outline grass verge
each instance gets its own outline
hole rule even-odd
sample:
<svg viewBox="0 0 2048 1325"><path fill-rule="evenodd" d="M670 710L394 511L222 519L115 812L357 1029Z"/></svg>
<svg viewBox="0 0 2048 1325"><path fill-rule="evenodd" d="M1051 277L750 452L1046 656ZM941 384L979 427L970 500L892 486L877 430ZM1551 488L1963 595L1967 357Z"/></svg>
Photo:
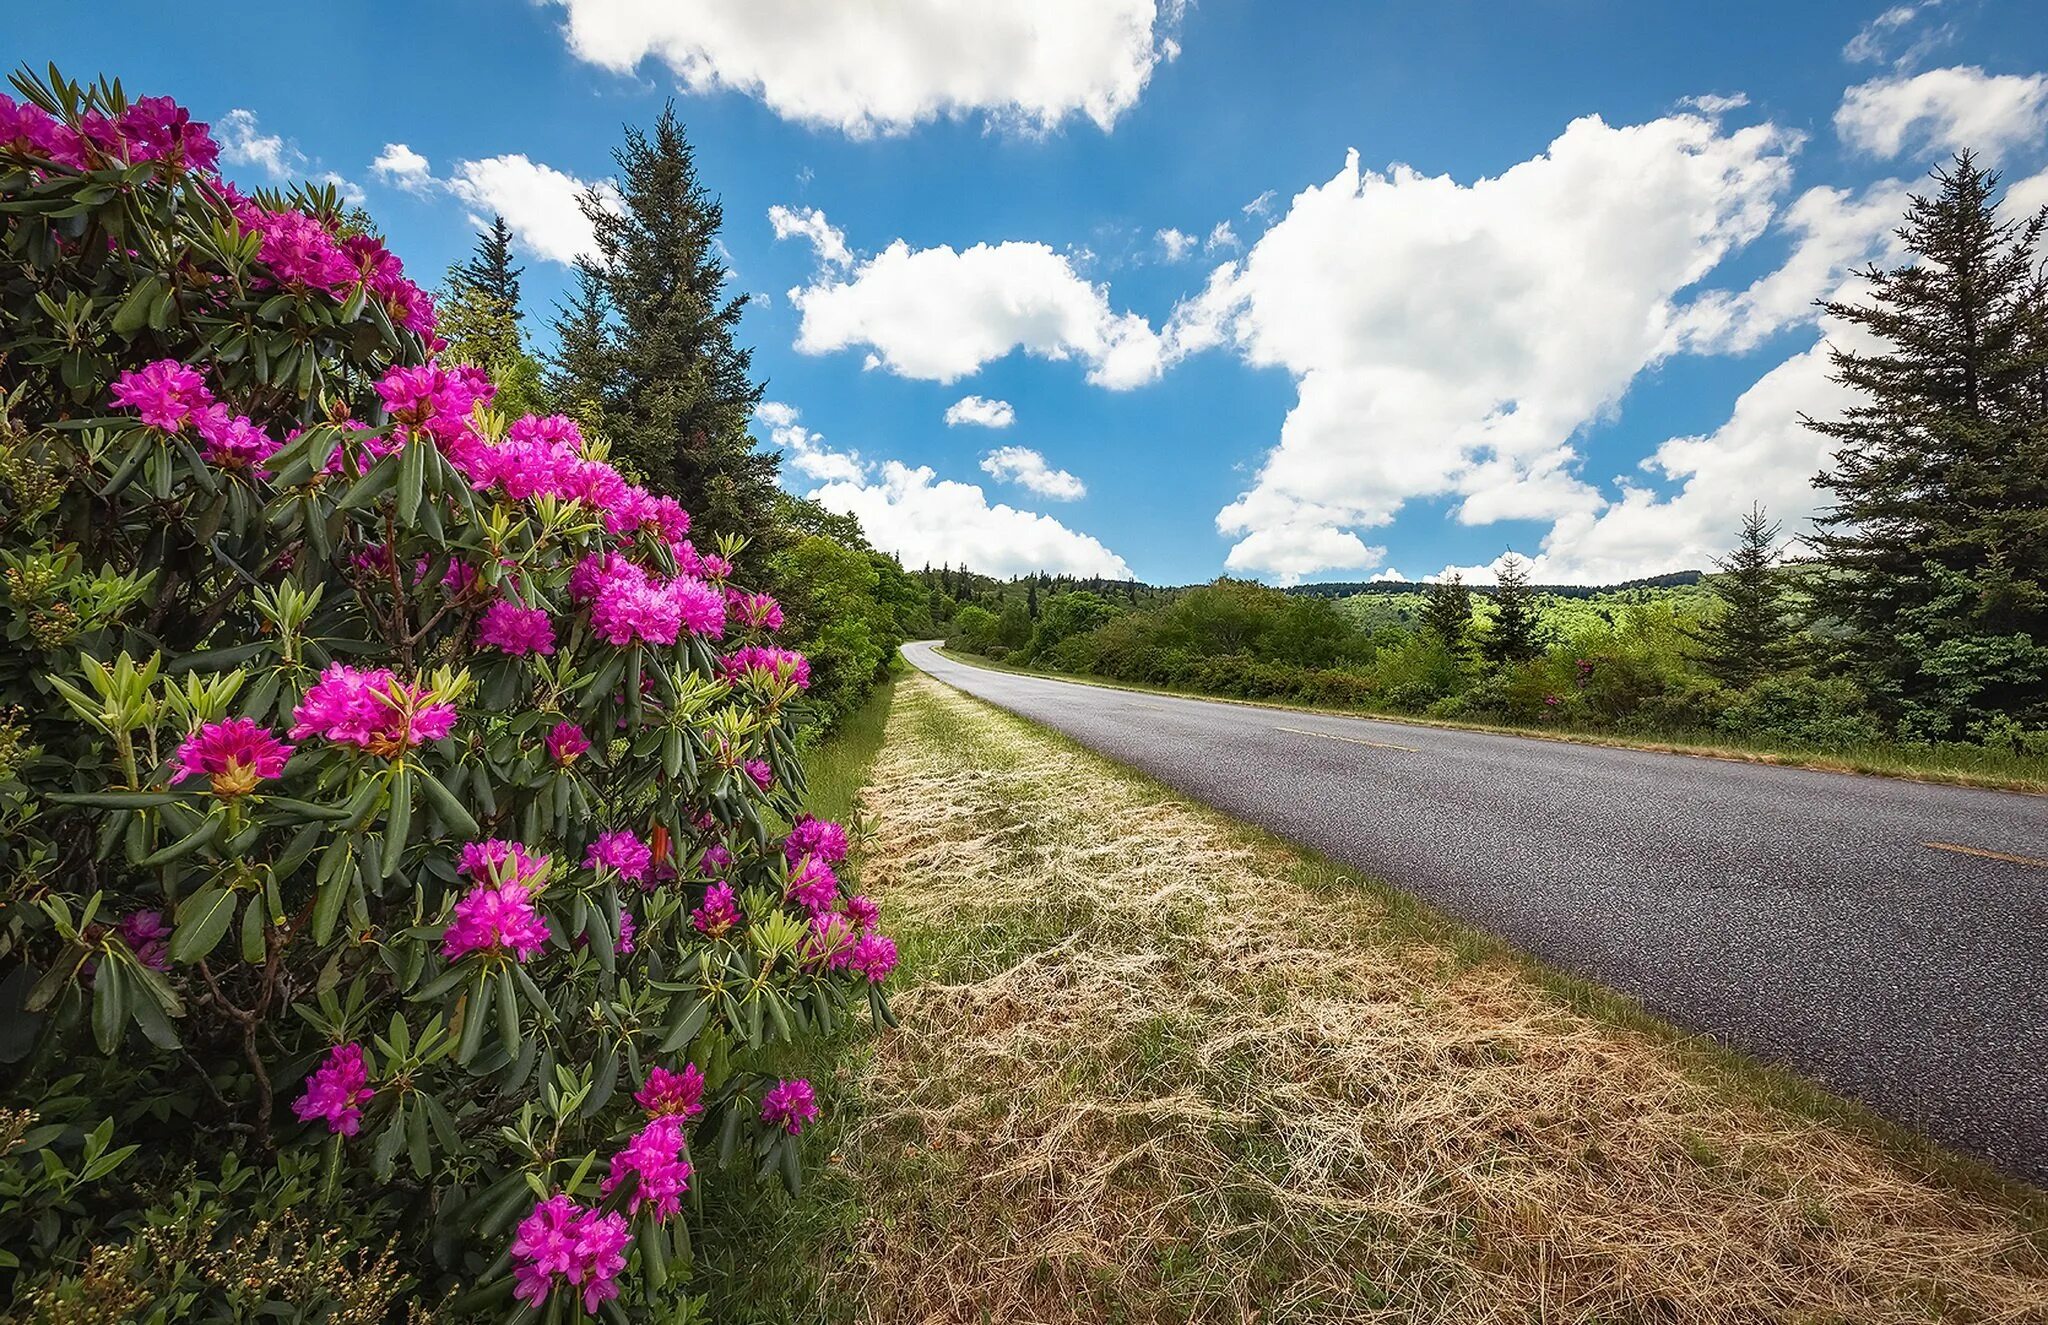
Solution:
<svg viewBox="0 0 2048 1325"><path fill-rule="evenodd" d="M819 1299L858 1319L944 1321L1863 1322L2039 1320L2048 1297L2048 1238L2041 1195L1880 1123L1796 1079L1691 1041L1596 987L1557 976L1388 889L1210 812L1037 727L919 676L901 681L867 799L876 818L863 869L906 953L902 1031L873 1043L838 1140L848 1194Z"/></svg>
<svg viewBox="0 0 2048 1325"><path fill-rule="evenodd" d="M1601 730L1489 724L1367 709L1304 705L1280 700L1250 699L1021 666L943 648L935 650L942 656L965 665L1108 689L1192 698L1252 707L1367 719L1411 726L1453 729L1692 756L2048 795L2048 761L2039 756L1957 744L1924 750L1883 743L1826 751L1758 739L1734 745L1718 732L1692 737L1638 737Z"/></svg>

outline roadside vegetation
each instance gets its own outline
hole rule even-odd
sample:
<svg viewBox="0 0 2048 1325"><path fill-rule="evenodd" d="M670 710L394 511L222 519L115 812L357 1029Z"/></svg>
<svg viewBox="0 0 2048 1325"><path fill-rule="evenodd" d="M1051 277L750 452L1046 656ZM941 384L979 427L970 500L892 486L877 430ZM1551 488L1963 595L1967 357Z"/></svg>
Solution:
<svg viewBox="0 0 2048 1325"><path fill-rule="evenodd" d="M1830 499L1814 533L1794 547L1760 507L1729 532L1733 550L1706 575L1679 574L1602 591L1531 585L1528 564L1510 555L1499 564L1497 585L1312 586L1290 593L1231 579L1182 590L1034 578L1003 584L948 567L922 573L950 648L1021 666L1191 692L1606 737L2032 787L2048 787L2048 406L2048 290L2038 273L2042 219L2000 217L1997 179L1963 155L1910 210L1902 230L1912 261L1892 271L1871 270L1867 302L1831 306L1830 313L1875 335L1882 352L1835 352L1835 375L1862 395L1843 419L1810 422L1838 445L1830 469L1815 479Z"/></svg>
<svg viewBox="0 0 2048 1325"><path fill-rule="evenodd" d="M898 994L904 1029L876 1040L843 1144L848 1222L813 1251L827 1290L807 1319L1107 1321L2020 1321L2048 1296L2048 1250L2039 1198L1789 1080L1658 1027L1622 1000L1545 972L1385 888L1196 806L1057 737L920 676L900 681L867 802L875 818L862 877L897 921L909 981Z"/></svg>

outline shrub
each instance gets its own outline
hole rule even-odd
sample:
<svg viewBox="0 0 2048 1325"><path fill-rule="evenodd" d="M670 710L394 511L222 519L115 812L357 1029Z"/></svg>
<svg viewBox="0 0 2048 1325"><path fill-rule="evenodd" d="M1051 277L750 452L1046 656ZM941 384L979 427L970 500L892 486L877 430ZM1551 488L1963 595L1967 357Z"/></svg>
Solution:
<svg viewBox="0 0 2048 1325"><path fill-rule="evenodd" d="M1820 749L1839 749L1879 740L1883 734L1876 719L1869 713L1863 692L1848 678L1817 678L1804 673L1768 678L1742 690L1730 692L1730 702L1716 723L1721 729L1738 735L1770 737Z"/></svg>
<svg viewBox="0 0 2048 1325"><path fill-rule="evenodd" d="M9 1083L0 1094L0 1287L56 1307L86 1294L139 1319L317 1319L342 1280L366 1286L360 1319L377 1319L401 1288L455 1319L506 1317L523 1302L557 1313L685 1319L690 1207L699 1184L740 1165L796 1188L810 1088L765 1068L805 1040L889 1011L879 989L895 958L870 905L837 889L844 833L797 816L804 775L791 740L808 664L769 642L774 607L727 584L736 544L697 550L677 503L629 484L565 418L502 417L487 377L433 362L433 308L374 236L349 230L332 192L245 196L215 174L207 131L169 102L52 78L0 101L0 198L7 269L0 279L0 547L11 605L0 663L0 1053Z"/></svg>

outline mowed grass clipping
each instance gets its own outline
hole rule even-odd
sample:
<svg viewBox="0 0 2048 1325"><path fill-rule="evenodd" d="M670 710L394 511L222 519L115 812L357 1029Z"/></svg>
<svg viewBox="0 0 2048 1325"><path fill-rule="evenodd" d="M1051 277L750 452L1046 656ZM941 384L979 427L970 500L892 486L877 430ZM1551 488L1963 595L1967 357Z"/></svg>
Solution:
<svg viewBox="0 0 2048 1325"><path fill-rule="evenodd" d="M1571 1009L1511 958L1436 938L1388 911L1378 894L1027 724L920 676L901 680L865 801L874 825L862 872L908 956L896 997L904 1029L871 1042L838 1136L851 1244L831 1248L819 1313L876 1321L1928 1322L2048 1320L2048 1262L2030 1216L1989 1189L1970 1192L1918 1174L1864 1135L1756 1101L1656 1037Z"/></svg>

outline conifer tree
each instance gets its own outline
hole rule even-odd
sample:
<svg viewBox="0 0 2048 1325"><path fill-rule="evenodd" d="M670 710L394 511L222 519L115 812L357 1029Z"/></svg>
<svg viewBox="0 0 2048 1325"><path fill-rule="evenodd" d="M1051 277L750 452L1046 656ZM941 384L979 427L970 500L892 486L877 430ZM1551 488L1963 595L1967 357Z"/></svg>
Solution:
<svg viewBox="0 0 2048 1325"><path fill-rule="evenodd" d="M1760 504L1742 517L1737 546L1728 556L1715 562L1719 574L1707 583L1719 604L1717 615L1693 633L1701 648L1699 661L1704 670L1727 685L1742 687L1789 668L1796 659L1796 642L1786 608L1783 582L1776 570L1779 553L1780 526L1769 519Z"/></svg>
<svg viewBox="0 0 2048 1325"><path fill-rule="evenodd" d="M1472 615L1472 600L1470 590L1464 583L1461 573L1453 571L1427 589L1420 621L1423 630L1434 635L1455 655L1463 655L1469 646Z"/></svg>
<svg viewBox="0 0 2048 1325"><path fill-rule="evenodd" d="M1526 661L1540 655L1543 647L1538 616L1530 583L1527 562L1510 553L1501 564L1496 588L1491 596L1494 608L1493 620L1479 642L1480 651L1488 663L1500 666Z"/></svg>
<svg viewBox="0 0 2048 1325"><path fill-rule="evenodd" d="M513 415L542 408L538 362L527 352L522 334L519 278L523 270L511 263L511 230L499 215L479 238L473 256L451 268L438 301L441 334L448 343L442 357L484 368L493 376L498 389L497 407Z"/></svg>
<svg viewBox="0 0 2048 1325"><path fill-rule="evenodd" d="M1866 303L1825 303L1826 312L1871 334L1880 348L1833 350L1834 377L1861 397L1837 419L1804 421L1837 444L1831 467L1815 480L1833 493L1815 542L1832 571L1816 586L1819 605L1846 633L1845 665L1883 712L1912 737L1968 736L2006 719L2034 725L2048 720L2048 326L2048 300L2037 261L2046 216L2000 219L1997 178L1966 152L1936 173L1933 197L1914 196L1899 234L1910 257L1905 266L1863 272L1871 293Z"/></svg>

